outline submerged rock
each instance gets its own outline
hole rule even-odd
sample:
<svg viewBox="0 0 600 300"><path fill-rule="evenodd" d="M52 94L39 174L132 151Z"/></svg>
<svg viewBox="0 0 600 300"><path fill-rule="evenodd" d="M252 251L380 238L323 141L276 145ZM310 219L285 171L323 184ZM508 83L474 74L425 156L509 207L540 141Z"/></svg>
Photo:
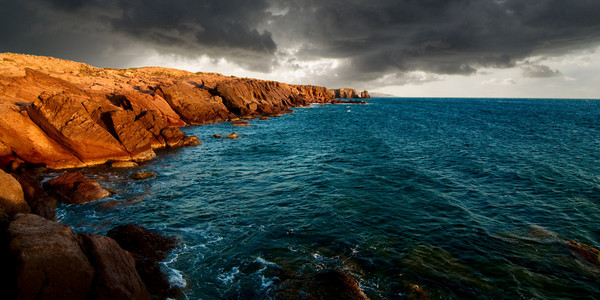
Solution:
<svg viewBox="0 0 600 300"><path fill-rule="evenodd" d="M101 187L100 184L93 180L85 178L80 171L76 171L64 174L55 179L51 180L47 184L50 190L59 195L59 199L66 203L73 204L81 204L91 202L105 198L111 195L109 191Z"/></svg>
<svg viewBox="0 0 600 300"><path fill-rule="evenodd" d="M359 287L357 282L348 274L340 270L335 270L327 269L315 273L285 280L279 286L275 292L275 298L284 299L369 299Z"/></svg>
<svg viewBox="0 0 600 300"><path fill-rule="evenodd" d="M156 176L156 172L150 171L137 171L130 175L130 178L136 180L146 179L149 178L154 177Z"/></svg>
<svg viewBox="0 0 600 300"><path fill-rule="evenodd" d="M588 245L584 244L571 240L567 242L566 246L577 255L592 264L600 266L600 251L597 249Z"/></svg>
<svg viewBox="0 0 600 300"><path fill-rule="evenodd" d="M214 134L213 137L216 138L222 138L224 137L219 134Z"/></svg>
<svg viewBox="0 0 600 300"><path fill-rule="evenodd" d="M239 137L238 134L237 134L234 132L229 135L224 138L233 139L237 139Z"/></svg>

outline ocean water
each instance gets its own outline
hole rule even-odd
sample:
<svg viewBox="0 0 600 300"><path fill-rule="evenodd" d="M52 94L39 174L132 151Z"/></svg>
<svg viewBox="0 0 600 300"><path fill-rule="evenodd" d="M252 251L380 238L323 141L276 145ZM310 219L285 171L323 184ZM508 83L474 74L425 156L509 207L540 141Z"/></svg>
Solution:
<svg viewBox="0 0 600 300"><path fill-rule="evenodd" d="M396 99L370 99L367 105L316 105L295 109L295 113L268 120L253 120L247 128L224 123L184 128L185 133L197 135L203 142L200 146L160 152L157 159L138 168L157 172L156 178L137 181L127 179L131 170L88 169L83 172L119 193L99 203L59 207L60 220L78 230L104 234L117 225L132 223L181 238L182 243L162 266L175 284L181 285L188 299L270 299L282 273L306 274L325 268L341 269L353 276L370 299L403 299L407 284L418 284L434 298L529 299L600 298L600 269L564 246L570 239L600 248L600 100L490 99L444 99L400 98ZM213 134L227 135L235 130L241 138L234 140L212 138Z"/></svg>

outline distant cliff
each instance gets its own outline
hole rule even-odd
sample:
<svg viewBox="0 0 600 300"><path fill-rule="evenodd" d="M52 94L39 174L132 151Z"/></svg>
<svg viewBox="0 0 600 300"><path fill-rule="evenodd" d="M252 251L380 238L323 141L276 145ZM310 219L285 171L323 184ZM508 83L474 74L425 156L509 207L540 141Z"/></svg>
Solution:
<svg viewBox="0 0 600 300"><path fill-rule="evenodd" d="M290 107L301 106L316 102L321 103L331 102L335 98L358 98L357 92L352 89L329 90L325 87L287 84L278 82L225 76L214 73L195 73L179 70L155 67L128 69L97 68L81 63L47 57L4 53L0 57L0 163L0 167L13 160L45 165L50 168L66 168L88 166L113 161L144 161L154 158L156 149L198 144L197 138L184 135L177 127L263 116L276 116L286 112Z"/></svg>
<svg viewBox="0 0 600 300"><path fill-rule="evenodd" d="M368 91L365 90L359 94L355 89L347 88L341 88L339 89L334 89L330 90L333 95L334 98L339 99L352 99L361 98L366 99L371 98Z"/></svg>

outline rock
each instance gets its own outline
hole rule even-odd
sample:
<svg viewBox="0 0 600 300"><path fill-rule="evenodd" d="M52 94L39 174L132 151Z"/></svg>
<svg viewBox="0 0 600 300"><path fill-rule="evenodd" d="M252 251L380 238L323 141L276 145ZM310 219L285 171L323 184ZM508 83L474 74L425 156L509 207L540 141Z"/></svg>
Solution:
<svg viewBox="0 0 600 300"><path fill-rule="evenodd" d="M212 95L208 90L204 89L197 82L181 81L169 86L160 86L157 91L181 117L184 121L190 124L197 125L216 122L226 120L229 112L223 103L221 97Z"/></svg>
<svg viewBox="0 0 600 300"><path fill-rule="evenodd" d="M109 191L101 187L100 184L93 180L85 178L80 171L74 171L62 175L48 182L47 185L53 192L59 195L59 199L68 204L81 204L98 200L108 197L112 194Z"/></svg>
<svg viewBox="0 0 600 300"><path fill-rule="evenodd" d="M174 148L181 147L185 145L185 135L179 128L175 127L166 127L161 131L161 135L165 140L166 143L169 148Z"/></svg>
<svg viewBox="0 0 600 300"><path fill-rule="evenodd" d="M171 287L165 274L160 269L158 262L165 259L168 252L176 247L177 243L177 239L173 237L167 237L152 232L142 226L131 224L116 227L110 230L107 235L115 240L124 249L132 253L136 261L136 267L141 277L152 295L158 295L162 297L173 297L178 293L177 289Z"/></svg>
<svg viewBox="0 0 600 300"><path fill-rule="evenodd" d="M35 123L31 120L27 114L23 115L15 105L4 104L0 103L0 143L6 147L2 156L8 156L14 154L26 161L35 164L44 164L51 168L59 168L78 167L86 165L66 147L50 137Z"/></svg>
<svg viewBox="0 0 600 300"><path fill-rule="evenodd" d="M267 116L262 116L264 117L260 117L260 120L267 120L271 119Z"/></svg>
<svg viewBox="0 0 600 300"><path fill-rule="evenodd" d="M99 299L152 299L144 283L140 277L135 267L135 260L132 255L125 251L111 238L104 236L83 233L78 235L82 237L85 252L95 271L93 282L92 298Z"/></svg>
<svg viewBox="0 0 600 300"><path fill-rule="evenodd" d="M156 173L152 171L137 171L130 175L130 178L136 180L146 179L148 178L155 177L156 175Z"/></svg>
<svg viewBox="0 0 600 300"><path fill-rule="evenodd" d="M78 239L69 227L32 214L17 214L14 220L8 225L7 232L9 241L9 255L14 265L8 267L12 276L16 277L15 293L18 299L86 299L91 288L94 275L94 269L80 247Z"/></svg>
<svg viewBox="0 0 600 300"><path fill-rule="evenodd" d="M21 185L23 188L25 198L31 210L31 213L39 215L49 220L54 220L56 217L55 210L56 212L57 203L56 199L48 195L42 188L40 182L31 176L24 174L16 175L18 174L11 174Z"/></svg>
<svg viewBox="0 0 600 300"><path fill-rule="evenodd" d="M213 137L216 138L222 138L224 137L218 134L214 134Z"/></svg>
<svg viewBox="0 0 600 300"><path fill-rule="evenodd" d="M150 160L156 156L151 145L151 140L153 136L149 131L145 129L144 125L148 125L136 121L136 116L134 112L129 110L117 110L103 113L101 119L111 134L121 142L134 161L138 162Z"/></svg>
<svg viewBox="0 0 600 300"><path fill-rule="evenodd" d="M584 244L571 240L566 243L566 246L578 256L584 259L590 263L595 265L600 266L600 251L595 248L588 245Z"/></svg>
<svg viewBox="0 0 600 300"><path fill-rule="evenodd" d="M371 98L371 96L370 96L368 91L366 90L365 90L361 92L360 98L367 99Z"/></svg>
<svg viewBox="0 0 600 300"><path fill-rule="evenodd" d="M275 298L286 299L369 299L360 289L357 282L351 276L340 270L335 270L327 269L315 273L296 278L284 280L277 289L275 293Z"/></svg>
<svg viewBox="0 0 600 300"><path fill-rule="evenodd" d="M334 94L334 97L332 98L346 99L350 99L359 98L359 96L355 89L346 88L342 88L340 89L336 89L332 90Z"/></svg>
<svg viewBox="0 0 600 300"><path fill-rule="evenodd" d="M125 90L121 90L112 95L111 100L114 104L123 108L124 109L133 110L136 115L151 111L155 112L163 124L163 126L184 126L185 123L164 98L148 89L147 91Z"/></svg>
<svg viewBox="0 0 600 300"><path fill-rule="evenodd" d="M151 141L151 148L155 149L167 147L166 146L165 138L161 135L161 131L166 127L165 123L156 111L145 111L136 116L136 121L139 123L150 133L152 134Z"/></svg>
<svg viewBox="0 0 600 300"><path fill-rule="evenodd" d="M250 126L249 122L245 121L236 121L232 122L233 126L239 127L243 126L248 127L246 126Z"/></svg>
<svg viewBox="0 0 600 300"><path fill-rule="evenodd" d="M234 132L229 135L224 138L231 139L237 139L239 137L238 134L237 134Z"/></svg>
<svg viewBox="0 0 600 300"><path fill-rule="evenodd" d="M131 168L140 166L136 163L131 161L126 161L124 162L115 162L111 163L111 167L114 168Z"/></svg>
<svg viewBox="0 0 600 300"><path fill-rule="evenodd" d="M83 103L89 100L88 98L65 94L54 94L43 93L27 110L31 119L43 129L49 136L68 148L79 158L85 163L90 165L95 164L101 164L110 159L123 160L129 160L130 156L124 147L110 133L95 122L92 117L87 111Z"/></svg>
<svg viewBox="0 0 600 300"><path fill-rule="evenodd" d="M26 202L22 186L17 180L10 175L1 170L0 171L0 213L10 216L14 215L18 213L26 213L30 212L30 208L27 202Z"/></svg>
<svg viewBox="0 0 600 300"><path fill-rule="evenodd" d="M406 298L410 300L427 300L431 299L430 295L418 285L409 283L408 282L405 286L406 290L407 288L406 294Z"/></svg>

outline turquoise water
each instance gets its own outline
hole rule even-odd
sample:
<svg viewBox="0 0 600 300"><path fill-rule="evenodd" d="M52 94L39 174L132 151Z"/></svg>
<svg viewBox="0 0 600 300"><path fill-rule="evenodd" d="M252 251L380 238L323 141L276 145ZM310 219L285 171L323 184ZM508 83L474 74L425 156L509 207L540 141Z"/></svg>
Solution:
<svg viewBox="0 0 600 300"><path fill-rule="evenodd" d="M138 168L157 172L157 178L138 181L126 179L131 170L116 171L100 168L84 171L120 193L105 201L79 206L62 206L59 210L61 222L74 226L76 230L102 233L119 224L136 223L158 231L180 237L183 243L163 265L175 284L185 285L185 296L191 299L237 298L242 299L262 299L272 297L281 270L302 274L325 268L341 268L354 277L371 299L401 299L407 283L418 284L435 298L600 298L600 268L575 255L564 244L570 239L600 248L600 101L520 99L399 99L371 99L367 105L319 105L295 109L295 113L268 120L253 120L250 127L234 127L229 123L184 128L185 133L197 135L203 142L200 146L161 152L157 159ZM235 130L241 138L234 140L212 138L213 134L227 135ZM107 201L117 201L113 207Z"/></svg>

